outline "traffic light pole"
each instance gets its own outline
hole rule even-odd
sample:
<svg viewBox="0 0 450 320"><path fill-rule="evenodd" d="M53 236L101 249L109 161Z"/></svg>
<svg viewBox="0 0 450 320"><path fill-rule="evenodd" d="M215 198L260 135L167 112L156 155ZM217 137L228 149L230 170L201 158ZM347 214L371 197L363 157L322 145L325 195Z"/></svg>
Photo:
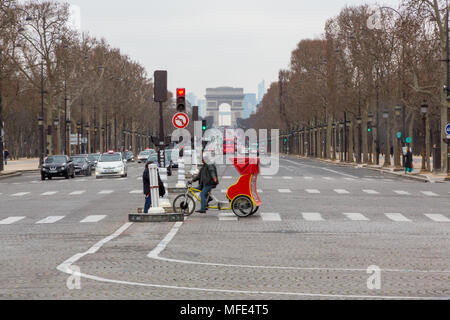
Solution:
<svg viewBox="0 0 450 320"><path fill-rule="evenodd" d="M160 111L159 128L159 158L160 166L161 168L165 168L165 141L164 128L163 109L163 102L159 102Z"/></svg>

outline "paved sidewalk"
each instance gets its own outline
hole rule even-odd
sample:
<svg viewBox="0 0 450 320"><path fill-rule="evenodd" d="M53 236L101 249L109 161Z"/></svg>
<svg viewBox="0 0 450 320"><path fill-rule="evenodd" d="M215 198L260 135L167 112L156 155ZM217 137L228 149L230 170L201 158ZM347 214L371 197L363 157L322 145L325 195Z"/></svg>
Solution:
<svg viewBox="0 0 450 320"><path fill-rule="evenodd" d="M380 165L373 165L341 162L338 160L333 161L328 159L313 158L295 155L299 158L304 159L315 160L323 162L342 166L346 166L364 168L385 172L411 179L423 181L425 182L440 183L446 182L447 175L443 174L425 173L420 173L420 165L419 167L417 159L414 159L414 164L415 172L411 173L406 173L403 169L400 171L396 171L393 166L389 167L383 167L384 159L380 156Z"/></svg>
<svg viewBox="0 0 450 320"><path fill-rule="evenodd" d="M0 177L3 176L7 176L12 175L18 173L29 171L34 171L39 169L39 158L34 158L30 159L24 158L22 158L18 160L8 161L8 164L4 166L4 171L0 172Z"/></svg>

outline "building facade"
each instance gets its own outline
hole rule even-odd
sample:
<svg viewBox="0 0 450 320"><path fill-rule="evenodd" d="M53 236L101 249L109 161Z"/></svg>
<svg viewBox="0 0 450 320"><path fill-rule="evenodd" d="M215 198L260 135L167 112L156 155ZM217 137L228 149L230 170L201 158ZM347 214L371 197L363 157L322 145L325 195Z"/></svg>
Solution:
<svg viewBox="0 0 450 320"><path fill-rule="evenodd" d="M213 124L215 127L222 126L236 126L236 120L244 116L244 88L220 87L218 88L210 88L206 89L206 117L213 117Z"/></svg>

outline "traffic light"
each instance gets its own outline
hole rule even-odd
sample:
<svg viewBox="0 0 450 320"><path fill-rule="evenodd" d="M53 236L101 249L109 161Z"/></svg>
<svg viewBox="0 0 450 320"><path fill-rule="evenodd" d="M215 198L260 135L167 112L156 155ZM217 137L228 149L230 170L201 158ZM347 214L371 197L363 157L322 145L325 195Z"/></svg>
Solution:
<svg viewBox="0 0 450 320"><path fill-rule="evenodd" d="M207 129L207 124L206 120L202 120L202 130L204 133Z"/></svg>
<svg viewBox="0 0 450 320"><path fill-rule="evenodd" d="M181 88L177 89L177 111L180 112L185 112L186 110L186 100L185 96L186 92L184 88Z"/></svg>
<svg viewBox="0 0 450 320"><path fill-rule="evenodd" d="M192 109L193 121L198 121L199 116L198 107L199 106L193 106Z"/></svg>
<svg viewBox="0 0 450 320"><path fill-rule="evenodd" d="M367 129L368 133L371 133L372 131L372 124L370 123L368 123Z"/></svg>

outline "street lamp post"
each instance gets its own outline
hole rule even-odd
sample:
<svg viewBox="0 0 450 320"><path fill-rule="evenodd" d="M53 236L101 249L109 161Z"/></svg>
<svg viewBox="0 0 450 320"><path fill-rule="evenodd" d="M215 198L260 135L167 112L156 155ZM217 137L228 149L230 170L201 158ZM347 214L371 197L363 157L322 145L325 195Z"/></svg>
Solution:
<svg viewBox="0 0 450 320"><path fill-rule="evenodd" d="M332 150L332 160L335 161L336 159L336 123L337 122L333 121L332 126Z"/></svg>
<svg viewBox="0 0 450 320"><path fill-rule="evenodd" d="M56 147L55 150L55 154L59 154L60 150L58 150L59 140L60 138L58 134L55 134L55 143ZM54 120L54 132L57 133L58 133L59 121L58 117L57 119L56 117Z"/></svg>
<svg viewBox="0 0 450 320"><path fill-rule="evenodd" d="M44 142L44 131L43 127L44 123L43 113L41 110L41 114L38 119L38 123L40 130L40 152L40 157L39 165L41 168L43 161L45 152L44 147L45 149Z"/></svg>
<svg viewBox="0 0 450 320"><path fill-rule="evenodd" d="M369 143L368 141L369 147L369 164L373 164L374 163L373 159L374 161L373 135L372 131L373 129L373 125L372 127L374 116L372 112L369 112L368 115L368 126L370 130L368 134L369 138Z"/></svg>
<svg viewBox="0 0 450 320"><path fill-rule="evenodd" d="M386 141L385 158L384 167L389 167L391 164L390 143L390 137L389 118L389 111L387 110L386 109L383 113L383 117L386 121Z"/></svg>
<svg viewBox="0 0 450 320"><path fill-rule="evenodd" d="M81 122L77 122L77 153L79 154L81 153L80 140L80 134Z"/></svg>
<svg viewBox="0 0 450 320"><path fill-rule="evenodd" d="M340 162L344 162L345 161L344 157L345 153L343 149L344 141L344 135L345 125L343 121L341 121L339 125L340 131L339 130L340 134L339 133L340 137L339 142L340 146L339 148L340 158Z"/></svg>
<svg viewBox="0 0 450 320"><path fill-rule="evenodd" d="M422 155L422 162L421 173L423 173L427 172L426 163L426 141L426 119L428 110L428 106L425 100L422 104L421 107L421 111L423 123L423 136Z"/></svg>
<svg viewBox="0 0 450 320"><path fill-rule="evenodd" d="M362 143L361 145L362 131L362 117L360 114L357 116L358 132L358 146L357 148L358 152L357 157L357 161L360 165L362 161L361 156L361 149Z"/></svg>
<svg viewBox="0 0 450 320"><path fill-rule="evenodd" d="M397 139L397 141L395 151L395 157L394 161L395 169L401 169L401 157L400 159L401 151L401 136L400 138L396 137ZM395 109L395 114L397 125L398 131L400 127L399 123L402 110L402 107L400 106L396 106Z"/></svg>

